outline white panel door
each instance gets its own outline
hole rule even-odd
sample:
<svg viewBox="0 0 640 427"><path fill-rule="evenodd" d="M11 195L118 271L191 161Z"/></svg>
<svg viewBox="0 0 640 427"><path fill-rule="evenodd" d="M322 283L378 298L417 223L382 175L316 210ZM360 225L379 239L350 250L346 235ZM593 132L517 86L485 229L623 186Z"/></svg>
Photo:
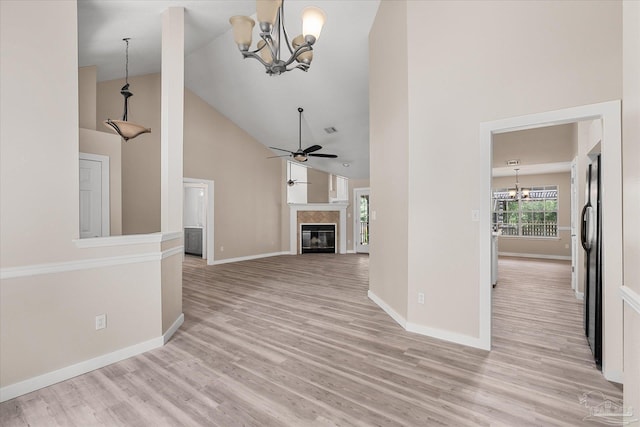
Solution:
<svg viewBox="0 0 640 427"><path fill-rule="evenodd" d="M80 159L79 179L80 189L80 237L85 238L98 237L102 236L102 163L99 161Z"/></svg>
<svg viewBox="0 0 640 427"><path fill-rule="evenodd" d="M360 253L369 253L370 234L369 233L369 202L370 192L368 188L366 189L354 189L354 211L355 248L355 252Z"/></svg>

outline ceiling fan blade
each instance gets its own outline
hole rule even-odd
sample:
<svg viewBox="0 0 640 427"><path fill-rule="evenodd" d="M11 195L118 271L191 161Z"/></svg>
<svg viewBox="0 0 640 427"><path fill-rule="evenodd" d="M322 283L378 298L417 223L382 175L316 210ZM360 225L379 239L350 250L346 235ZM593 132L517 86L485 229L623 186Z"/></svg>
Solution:
<svg viewBox="0 0 640 427"><path fill-rule="evenodd" d="M287 157L291 157L291 154L286 154L288 155L284 155L272 156L266 158L268 159L274 158Z"/></svg>
<svg viewBox="0 0 640 427"><path fill-rule="evenodd" d="M334 154L330 154L314 153L310 153L309 156L317 157L330 158L337 158L338 156Z"/></svg>
<svg viewBox="0 0 640 427"><path fill-rule="evenodd" d="M319 150L322 149L322 146L318 145L314 145L309 147L302 151L306 154L314 152Z"/></svg>
<svg viewBox="0 0 640 427"><path fill-rule="evenodd" d="M272 149L273 149L287 152L293 154L293 152L289 150L279 148L275 147L268 147Z"/></svg>

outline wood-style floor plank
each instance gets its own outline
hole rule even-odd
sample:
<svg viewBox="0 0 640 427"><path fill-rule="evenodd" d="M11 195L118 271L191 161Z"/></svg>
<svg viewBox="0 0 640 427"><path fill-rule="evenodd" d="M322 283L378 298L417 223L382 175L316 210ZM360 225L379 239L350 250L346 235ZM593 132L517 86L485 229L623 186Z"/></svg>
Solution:
<svg viewBox="0 0 640 427"><path fill-rule="evenodd" d="M562 426L594 425L583 419L590 413L578 400L584 392L599 391L612 399L621 399L621 387L607 382L596 368L582 332L582 305L570 290L570 267L567 262L501 258L499 282L493 293L493 351L486 352L406 332L367 298L369 258L365 255L316 254L299 256L283 256L208 267L200 259L188 257L184 265L183 307L185 323L166 346L0 404L1 426L258 426Z"/></svg>

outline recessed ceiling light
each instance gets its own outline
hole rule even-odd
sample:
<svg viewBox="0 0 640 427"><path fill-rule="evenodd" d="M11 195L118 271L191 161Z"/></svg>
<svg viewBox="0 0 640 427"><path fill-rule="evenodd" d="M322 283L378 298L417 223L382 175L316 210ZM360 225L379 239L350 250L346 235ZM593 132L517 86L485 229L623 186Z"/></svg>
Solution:
<svg viewBox="0 0 640 427"><path fill-rule="evenodd" d="M346 163L341 164L345 167L350 167L350 163L345 162Z"/></svg>
<svg viewBox="0 0 640 427"><path fill-rule="evenodd" d="M323 130L328 134L332 134L337 132L337 129L334 127L328 127Z"/></svg>

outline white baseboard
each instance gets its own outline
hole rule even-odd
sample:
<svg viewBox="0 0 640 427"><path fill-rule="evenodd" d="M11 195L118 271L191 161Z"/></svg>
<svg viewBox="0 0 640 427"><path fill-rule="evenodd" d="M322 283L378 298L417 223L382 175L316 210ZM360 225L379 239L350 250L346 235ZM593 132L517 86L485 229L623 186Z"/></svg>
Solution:
<svg viewBox="0 0 640 427"><path fill-rule="evenodd" d="M603 369L603 376L609 381L614 382L619 384L623 384L624 382L624 375L622 372L618 371L613 371L607 370L604 366Z"/></svg>
<svg viewBox="0 0 640 427"><path fill-rule="evenodd" d="M407 325L406 319L399 314L394 310L386 303L376 295L370 290L368 292L368 297L384 311L395 321L404 329L406 329L406 323Z"/></svg>
<svg viewBox="0 0 640 427"><path fill-rule="evenodd" d="M262 254L252 255L241 257L231 258L219 260L214 260L211 265L215 265L229 263L251 260L269 257L284 255L288 255L292 254L288 251L283 251L281 252L268 253Z"/></svg>
<svg viewBox="0 0 640 427"><path fill-rule="evenodd" d="M579 300L584 300L584 293L582 292L580 292L576 290L575 293L576 299Z"/></svg>
<svg viewBox="0 0 640 427"><path fill-rule="evenodd" d="M346 253L349 254L354 254L356 253L355 250L347 250Z"/></svg>
<svg viewBox="0 0 640 427"><path fill-rule="evenodd" d="M486 346L479 337L473 337L466 335L429 327L409 322L408 321L406 330L415 333L463 345L480 349L486 350Z"/></svg>
<svg viewBox="0 0 640 427"><path fill-rule="evenodd" d="M184 313L181 313L179 317L178 317L167 331L163 336L163 344L166 344L171 338L174 334L184 322Z"/></svg>
<svg viewBox="0 0 640 427"><path fill-rule="evenodd" d="M420 325L410 322L400 315L374 293L370 289L368 292L368 297L391 317L395 321L407 331L410 332L459 344L471 347L482 349L486 347L480 338L450 332Z"/></svg>
<svg viewBox="0 0 640 427"><path fill-rule="evenodd" d="M162 336L140 343L66 367L0 388L0 403L28 393L103 367L140 354L153 349L163 346L164 338Z"/></svg>
<svg viewBox="0 0 640 427"><path fill-rule="evenodd" d="M570 256L553 255L539 254L516 253L504 252L498 252L498 256L516 257L527 258L548 259L555 260L566 260L571 261L572 257Z"/></svg>

